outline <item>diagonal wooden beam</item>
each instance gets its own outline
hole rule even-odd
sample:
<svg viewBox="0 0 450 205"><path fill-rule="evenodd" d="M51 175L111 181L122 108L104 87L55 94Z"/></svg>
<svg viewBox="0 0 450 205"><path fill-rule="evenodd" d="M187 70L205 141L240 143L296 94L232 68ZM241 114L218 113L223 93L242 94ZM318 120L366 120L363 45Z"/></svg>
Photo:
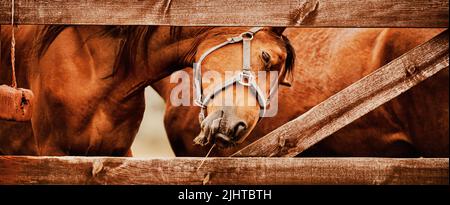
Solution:
<svg viewBox="0 0 450 205"><path fill-rule="evenodd" d="M318 27L448 27L449 5L447 0L421 1L417 0L312 0L255 0L251 1L245 0L150 0L146 1L130 0L82 0L78 1L68 0L15 0L16 22L20 24L73 24L96 25L155 25L210 26L295 26ZM0 5L0 24L9 24L11 16L11 0L1 0Z"/></svg>
<svg viewBox="0 0 450 205"><path fill-rule="evenodd" d="M231 156L238 157L249 156L253 157L268 156L278 156L293 157L362 116L406 91L415 85L433 75L439 71L449 66L449 52L448 29L429 41L415 48L365 77L324 101L297 118L287 123L251 144Z"/></svg>

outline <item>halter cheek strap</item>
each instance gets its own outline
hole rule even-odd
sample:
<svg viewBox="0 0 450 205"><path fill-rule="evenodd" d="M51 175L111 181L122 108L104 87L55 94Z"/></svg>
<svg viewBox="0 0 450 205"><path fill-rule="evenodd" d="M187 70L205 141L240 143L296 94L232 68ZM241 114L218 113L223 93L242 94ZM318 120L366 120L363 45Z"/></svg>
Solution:
<svg viewBox="0 0 450 205"><path fill-rule="evenodd" d="M212 98L223 90L232 85L238 83L242 85L250 88L256 94L259 104L262 109L262 113L259 115L262 116L265 114L268 104L269 99L273 94L276 89L273 88L278 86L273 86L270 90L268 98L265 97L265 95L257 84L254 76L251 70L251 42L255 34L263 28L261 27L253 27L248 31L243 33L238 36L229 38L224 42L209 49L203 53L197 62L193 64L194 78L194 90L196 97L194 101L197 105L201 107L199 118L201 123L205 118L206 108L209 102ZM203 96L202 83L201 64L204 59L210 54L215 51L229 44L237 43L242 41L243 45L243 65L242 70L240 73L225 81L225 83L214 88L210 94Z"/></svg>

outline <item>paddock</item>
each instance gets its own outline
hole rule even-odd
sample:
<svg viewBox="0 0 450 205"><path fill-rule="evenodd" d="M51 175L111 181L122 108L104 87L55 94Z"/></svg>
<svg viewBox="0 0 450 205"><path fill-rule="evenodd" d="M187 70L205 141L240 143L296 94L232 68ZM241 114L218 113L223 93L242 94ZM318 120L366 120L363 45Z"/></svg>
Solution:
<svg viewBox="0 0 450 205"><path fill-rule="evenodd" d="M206 159L202 167L196 170L204 158L144 158L94 157L0 156L0 184L191 184L195 185L224 184L438 184L449 184L449 158L292 158L305 149L330 135L381 105L442 70L448 69L449 61L448 29L426 43L415 48L324 101L297 118L289 122L229 157ZM173 1L158 0L150 1L103 1L87 0L76 3L68 0L56 1L37 1L15 0L15 22L21 24L123 25L232 26L258 26L321 27L407 27L448 28L449 6L448 1L442 0L431 1L345 0L334 1L308 0L284 0L274 3L270 0L244 1L203 1L199 0ZM1 1L0 6L0 24L10 24L11 12L11 1Z"/></svg>

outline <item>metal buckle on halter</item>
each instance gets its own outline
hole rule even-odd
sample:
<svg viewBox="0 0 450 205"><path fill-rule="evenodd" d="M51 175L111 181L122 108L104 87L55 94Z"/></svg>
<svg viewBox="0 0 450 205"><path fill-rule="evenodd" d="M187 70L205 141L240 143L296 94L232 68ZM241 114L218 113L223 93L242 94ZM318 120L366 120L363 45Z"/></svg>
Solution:
<svg viewBox="0 0 450 205"><path fill-rule="evenodd" d="M244 40L251 40L253 39L254 33L247 31L248 32L244 32L239 35L239 37L243 39Z"/></svg>
<svg viewBox="0 0 450 205"><path fill-rule="evenodd" d="M252 81L254 77L252 73L249 71L243 71L237 76L239 76L237 80L241 85L246 86L251 86L251 81ZM245 79L246 81L246 82L244 81Z"/></svg>
<svg viewBox="0 0 450 205"><path fill-rule="evenodd" d="M231 41L229 42L232 43L238 42L244 40L252 40L253 38L254 33L247 31L242 33L238 36L227 38L227 41Z"/></svg>

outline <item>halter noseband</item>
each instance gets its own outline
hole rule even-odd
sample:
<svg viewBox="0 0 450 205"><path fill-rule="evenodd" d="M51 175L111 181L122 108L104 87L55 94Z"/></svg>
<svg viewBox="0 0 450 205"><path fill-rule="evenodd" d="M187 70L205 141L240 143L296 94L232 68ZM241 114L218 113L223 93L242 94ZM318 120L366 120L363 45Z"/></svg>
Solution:
<svg viewBox="0 0 450 205"><path fill-rule="evenodd" d="M250 44L253 37L256 33L262 29L262 27L254 27L249 30L243 33L238 36L229 38L224 42L211 48L203 53L197 62L193 63L194 83L194 88L196 97L194 101L196 105L200 106L201 110L199 114L199 119L201 123L205 118L205 111L207 106L209 102L215 95L219 93L226 88L234 84L234 83L238 83L242 85L250 88L254 90L257 96L259 104L262 109L262 114L259 115L264 117L269 101L269 100L272 95L277 87L276 82L270 90L269 95L266 99L265 95L257 84L254 76L251 70L251 54ZM231 44L243 41L243 64L242 71L233 77L225 81L225 83L214 88L213 92L203 97L202 85L201 66L202 61L210 54L216 50L230 44Z"/></svg>

